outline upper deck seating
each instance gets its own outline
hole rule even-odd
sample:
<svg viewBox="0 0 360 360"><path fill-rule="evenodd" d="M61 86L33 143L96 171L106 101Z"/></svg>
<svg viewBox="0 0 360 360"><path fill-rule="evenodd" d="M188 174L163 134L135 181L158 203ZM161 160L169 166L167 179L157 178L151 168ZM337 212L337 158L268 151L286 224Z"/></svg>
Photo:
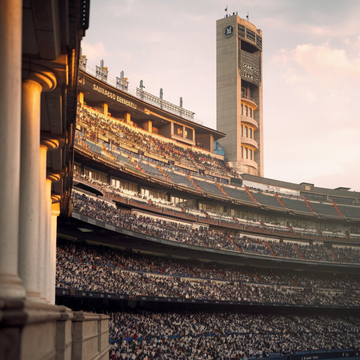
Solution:
<svg viewBox="0 0 360 360"><path fill-rule="evenodd" d="M337 205L337 206L341 212L345 217L354 218L360 218L360 206L351 206L341 205Z"/></svg>
<svg viewBox="0 0 360 360"><path fill-rule="evenodd" d="M279 208L283 208L282 206L274 195L266 194L259 192L252 191L251 193L258 202L263 205L268 206Z"/></svg>
<svg viewBox="0 0 360 360"><path fill-rule="evenodd" d="M225 196L216 184L208 182L209 181L202 181L195 179L193 179L194 183L200 188L204 190L207 193L212 193L220 196L225 197Z"/></svg>
<svg viewBox="0 0 360 360"><path fill-rule="evenodd" d="M311 210L308 207L306 203L302 199L297 200L288 198L287 197L283 197L279 195L279 197L287 209L295 211L307 213L311 214Z"/></svg>
<svg viewBox="0 0 360 360"><path fill-rule="evenodd" d="M239 188L230 187L225 185L223 185L223 190L231 197L240 200L248 202L253 203L253 201L250 197L246 191Z"/></svg>
<svg viewBox="0 0 360 360"><path fill-rule="evenodd" d="M309 202L313 210L318 214L335 217L340 217L340 216L333 204L318 203L314 202Z"/></svg>

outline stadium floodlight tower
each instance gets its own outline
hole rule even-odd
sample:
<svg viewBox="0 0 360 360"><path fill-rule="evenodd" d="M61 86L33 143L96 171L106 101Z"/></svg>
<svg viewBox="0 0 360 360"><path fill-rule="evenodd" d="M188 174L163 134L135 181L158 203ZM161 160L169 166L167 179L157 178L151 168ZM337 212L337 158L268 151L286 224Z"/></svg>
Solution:
<svg viewBox="0 0 360 360"><path fill-rule="evenodd" d="M218 140L224 148L225 160L240 173L247 173L263 177L263 147L262 70L262 31L257 29L255 25L233 13L217 21L216 41L217 55L217 130L226 133L225 138Z"/></svg>

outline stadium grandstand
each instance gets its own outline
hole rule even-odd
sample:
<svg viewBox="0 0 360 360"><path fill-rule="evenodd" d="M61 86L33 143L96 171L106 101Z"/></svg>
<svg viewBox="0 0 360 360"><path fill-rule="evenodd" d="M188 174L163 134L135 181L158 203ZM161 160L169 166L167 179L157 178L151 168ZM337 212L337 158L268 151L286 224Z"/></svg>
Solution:
<svg viewBox="0 0 360 360"><path fill-rule="evenodd" d="M60 218L58 227L56 294L58 303L76 309L104 312L110 316L111 359L222 359L265 358L284 359L353 357L359 357L359 336L360 284L358 278L360 266L360 194L343 189L318 188L309 183L293 184L240 172L222 155L214 152L216 143L227 135L206 127L192 120L190 112L145 92L140 86L134 94L127 89L128 81L119 78L116 85L107 80L107 70L102 62L95 72L86 67L87 58L83 56L80 63L78 109L76 122L73 188L71 202L71 218Z"/></svg>
<svg viewBox="0 0 360 360"><path fill-rule="evenodd" d="M241 113L216 130L207 127L194 118L194 113L144 91L142 84L133 93L123 73L113 82L108 79L108 70L103 61L94 70L88 68L86 55L80 55L80 41L88 27L89 1L56 2L5 0L0 6L6 40L0 53L0 74L7 97L0 97L5 119L0 122L0 148L7 160L1 163L2 173L15 175L1 178L0 190L3 203L0 220L3 235L0 239L0 359L45 359L127 359L138 360L171 359L212 359L229 360L270 358L276 360L360 359L360 193L344 188L333 189L319 188L309 183L295 184L263 177L262 104L262 33L251 23L234 14L217 21L218 50L229 41L240 46L242 70L234 69L242 86L236 88L236 100L230 107L241 109ZM241 142L226 131L236 124ZM216 105L221 108L225 93L220 90ZM238 151L231 153L235 140ZM219 110L218 119L226 113Z"/></svg>

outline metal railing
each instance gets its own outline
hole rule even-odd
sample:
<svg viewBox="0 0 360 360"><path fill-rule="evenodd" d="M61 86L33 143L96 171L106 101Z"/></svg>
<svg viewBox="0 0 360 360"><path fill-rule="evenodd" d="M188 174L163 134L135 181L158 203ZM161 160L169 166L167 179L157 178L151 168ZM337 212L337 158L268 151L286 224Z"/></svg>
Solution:
<svg viewBox="0 0 360 360"><path fill-rule="evenodd" d="M152 105L154 105L171 113L201 125L204 123L199 120L194 118L195 113L178 106L169 102L159 98L138 88L135 90L125 89L118 87L115 80L111 80L108 78L104 81L103 77L99 77L95 70L91 69L87 66L80 62L80 69L90 75L115 88L126 92L135 97Z"/></svg>

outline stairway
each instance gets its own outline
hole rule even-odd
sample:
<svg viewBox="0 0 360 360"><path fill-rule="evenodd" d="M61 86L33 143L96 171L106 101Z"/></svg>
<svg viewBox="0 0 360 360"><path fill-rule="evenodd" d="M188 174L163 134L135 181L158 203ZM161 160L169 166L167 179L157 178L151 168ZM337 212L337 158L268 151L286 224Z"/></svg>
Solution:
<svg viewBox="0 0 360 360"><path fill-rule="evenodd" d="M140 167L137 161L134 161L134 166L135 164L136 169L143 173L148 175L146 171Z"/></svg>
<svg viewBox="0 0 360 360"><path fill-rule="evenodd" d="M197 185L191 178L189 175L186 175L187 177L195 187L196 189L203 193L205 191L202 189L198 186Z"/></svg>
<svg viewBox="0 0 360 360"><path fill-rule="evenodd" d="M272 256L276 257L276 255L271 246L269 243L264 241L264 244L269 248L270 252L272 255Z"/></svg>
<svg viewBox="0 0 360 360"><path fill-rule="evenodd" d="M302 197L305 202L307 206L314 215L315 213L315 211L313 209L310 204L304 196L303 194Z"/></svg>
<svg viewBox="0 0 360 360"><path fill-rule="evenodd" d="M230 241L231 241L234 246L239 252L243 252L242 248L239 247L233 239L227 236L225 237Z"/></svg>
<svg viewBox="0 0 360 360"><path fill-rule="evenodd" d="M305 260L305 259L299 248L297 244L294 244L294 247L296 251L301 259Z"/></svg>
<svg viewBox="0 0 360 360"><path fill-rule="evenodd" d="M331 199L332 203L340 217L344 217L344 216L341 212L339 208L337 206L333 199Z"/></svg>
<svg viewBox="0 0 360 360"><path fill-rule="evenodd" d="M283 208L287 208L286 207L282 201L279 197L277 192L275 192L275 196L276 198Z"/></svg>
<svg viewBox="0 0 360 360"><path fill-rule="evenodd" d="M163 175L167 180L167 181L172 182L170 178L168 176L162 169L160 166L157 166L158 169Z"/></svg>
<svg viewBox="0 0 360 360"><path fill-rule="evenodd" d="M217 183L217 185L221 192L227 197L229 197L229 196L223 189L220 184L221 183Z"/></svg>
<svg viewBox="0 0 360 360"><path fill-rule="evenodd" d="M329 249L329 251L333 258L335 262L340 262L333 250L334 249Z"/></svg>
<svg viewBox="0 0 360 360"><path fill-rule="evenodd" d="M258 203L254 196L253 196L247 186L245 186L245 190L252 200L256 203Z"/></svg>

